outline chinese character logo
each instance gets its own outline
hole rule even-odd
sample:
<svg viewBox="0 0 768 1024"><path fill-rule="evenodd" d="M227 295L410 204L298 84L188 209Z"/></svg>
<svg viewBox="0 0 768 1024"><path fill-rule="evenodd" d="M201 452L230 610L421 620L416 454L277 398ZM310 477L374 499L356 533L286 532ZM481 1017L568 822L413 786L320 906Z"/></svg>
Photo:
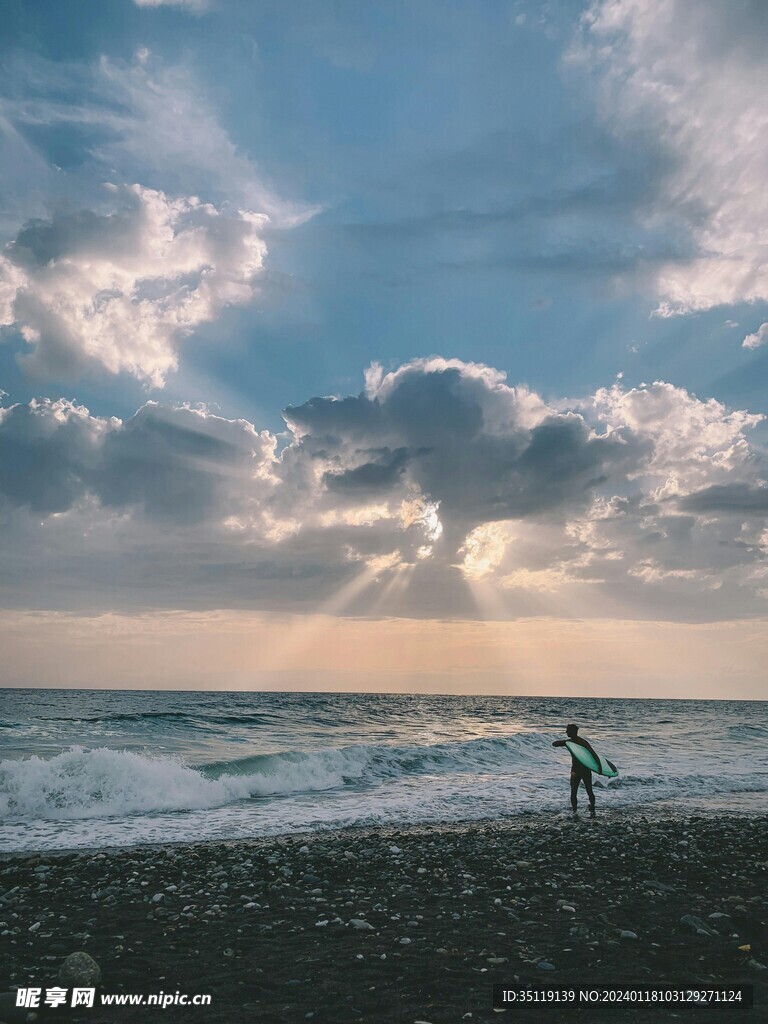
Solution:
<svg viewBox="0 0 768 1024"><path fill-rule="evenodd" d="M89 1007L94 1007L95 988L81 988L73 987L70 1006L75 1007L80 1006Z"/></svg>
<svg viewBox="0 0 768 1024"><path fill-rule="evenodd" d="M41 988L18 988L16 995L16 1006L26 1008L38 1008L40 1004Z"/></svg>
<svg viewBox="0 0 768 1024"><path fill-rule="evenodd" d="M55 1007L66 1004L67 989L56 986L55 987L47 988L44 1002L46 1006Z"/></svg>

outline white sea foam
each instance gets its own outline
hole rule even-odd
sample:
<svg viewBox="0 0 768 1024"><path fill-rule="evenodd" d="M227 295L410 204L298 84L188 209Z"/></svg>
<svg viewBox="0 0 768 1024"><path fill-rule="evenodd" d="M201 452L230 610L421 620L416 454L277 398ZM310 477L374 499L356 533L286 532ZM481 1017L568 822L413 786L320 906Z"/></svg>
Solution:
<svg viewBox="0 0 768 1024"><path fill-rule="evenodd" d="M223 774L212 778L199 769L184 765L173 759L102 747L91 750L74 747L47 760L37 756L0 762L0 816L9 817L61 819L128 815L142 812L210 809L255 796L265 797L295 792L324 790L343 785L350 773L360 774L363 766L335 751L307 756L300 760L267 758L263 770L249 773Z"/></svg>
<svg viewBox="0 0 768 1024"><path fill-rule="evenodd" d="M74 818L124 815L138 812L212 808L230 801L235 795L225 782L207 780L198 772L169 759L101 748L88 751L75 747L48 760L37 756L0 762L0 812L5 817L44 818ZM243 787L242 796L247 796L247 788Z"/></svg>
<svg viewBox="0 0 768 1024"><path fill-rule="evenodd" d="M482 740L426 746L391 747L362 744L310 753L290 752L258 756L195 768L171 758L103 747L87 750L77 746L46 760L38 756L0 761L0 813L2 817L62 819L129 815L142 812L211 809L249 798L328 790L356 782L372 784L412 773L448 773L492 768L509 756L519 760L524 749L541 743L539 736L512 737L510 741Z"/></svg>

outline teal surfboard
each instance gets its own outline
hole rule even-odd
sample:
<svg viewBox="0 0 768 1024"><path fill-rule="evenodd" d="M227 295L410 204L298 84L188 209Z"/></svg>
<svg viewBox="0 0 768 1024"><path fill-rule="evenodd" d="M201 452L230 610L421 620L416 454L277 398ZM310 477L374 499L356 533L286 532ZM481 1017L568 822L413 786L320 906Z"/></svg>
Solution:
<svg viewBox="0 0 768 1024"><path fill-rule="evenodd" d="M617 777L619 773L617 768L609 760L598 754L596 759L588 748L578 743L569 740L564 744L571 754L585 767L599 775L610 778Z"/></svg>

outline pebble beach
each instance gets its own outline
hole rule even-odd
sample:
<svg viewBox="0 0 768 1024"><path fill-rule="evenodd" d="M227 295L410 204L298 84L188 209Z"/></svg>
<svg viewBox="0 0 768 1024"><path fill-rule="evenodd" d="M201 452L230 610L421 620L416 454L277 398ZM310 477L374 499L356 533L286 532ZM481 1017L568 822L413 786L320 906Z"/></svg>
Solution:
<svg viewBox="0 0 768 1024"><path fill-rule="evenodd" d="M15 987L55 985L65 957L82 950L98 963L102 991L118 993L209 993L210 1007L169 1007L161 1012L165 1021L369 1022L378 1024L555 1020L644 1022L689 1018L690 1011L637 1006L587 1008L533 1007L504 1012L492 1010L492 985L661 984L754 985L755 1008L699 1011L718 1021L768 1021L768 816L707 815L656 817L637 815L574 820L526 816L500 821L393 829L360 829L250 841L187 844L26 856L5 856L0 865L0 1021L34 1019L13 1004ZM144 1008L38 1009L37 1019L146 1021L151 1011Z"/></svg>

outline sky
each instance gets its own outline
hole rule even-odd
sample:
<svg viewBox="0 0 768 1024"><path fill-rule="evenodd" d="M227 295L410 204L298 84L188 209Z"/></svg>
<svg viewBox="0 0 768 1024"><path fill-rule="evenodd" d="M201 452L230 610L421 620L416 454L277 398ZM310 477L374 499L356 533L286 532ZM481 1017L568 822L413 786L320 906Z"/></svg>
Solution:
<svg viewBox="0 0 768 1024"><path fill-rule="evenodd" d="M114 0L111 4L4 0L0 92L0 630L4 651L1 685L348 690L763 698L768 628L768 192L768 8L759 0L700 0L694 22L686 0L453 0L361 4L353 0Z"/></svg>

